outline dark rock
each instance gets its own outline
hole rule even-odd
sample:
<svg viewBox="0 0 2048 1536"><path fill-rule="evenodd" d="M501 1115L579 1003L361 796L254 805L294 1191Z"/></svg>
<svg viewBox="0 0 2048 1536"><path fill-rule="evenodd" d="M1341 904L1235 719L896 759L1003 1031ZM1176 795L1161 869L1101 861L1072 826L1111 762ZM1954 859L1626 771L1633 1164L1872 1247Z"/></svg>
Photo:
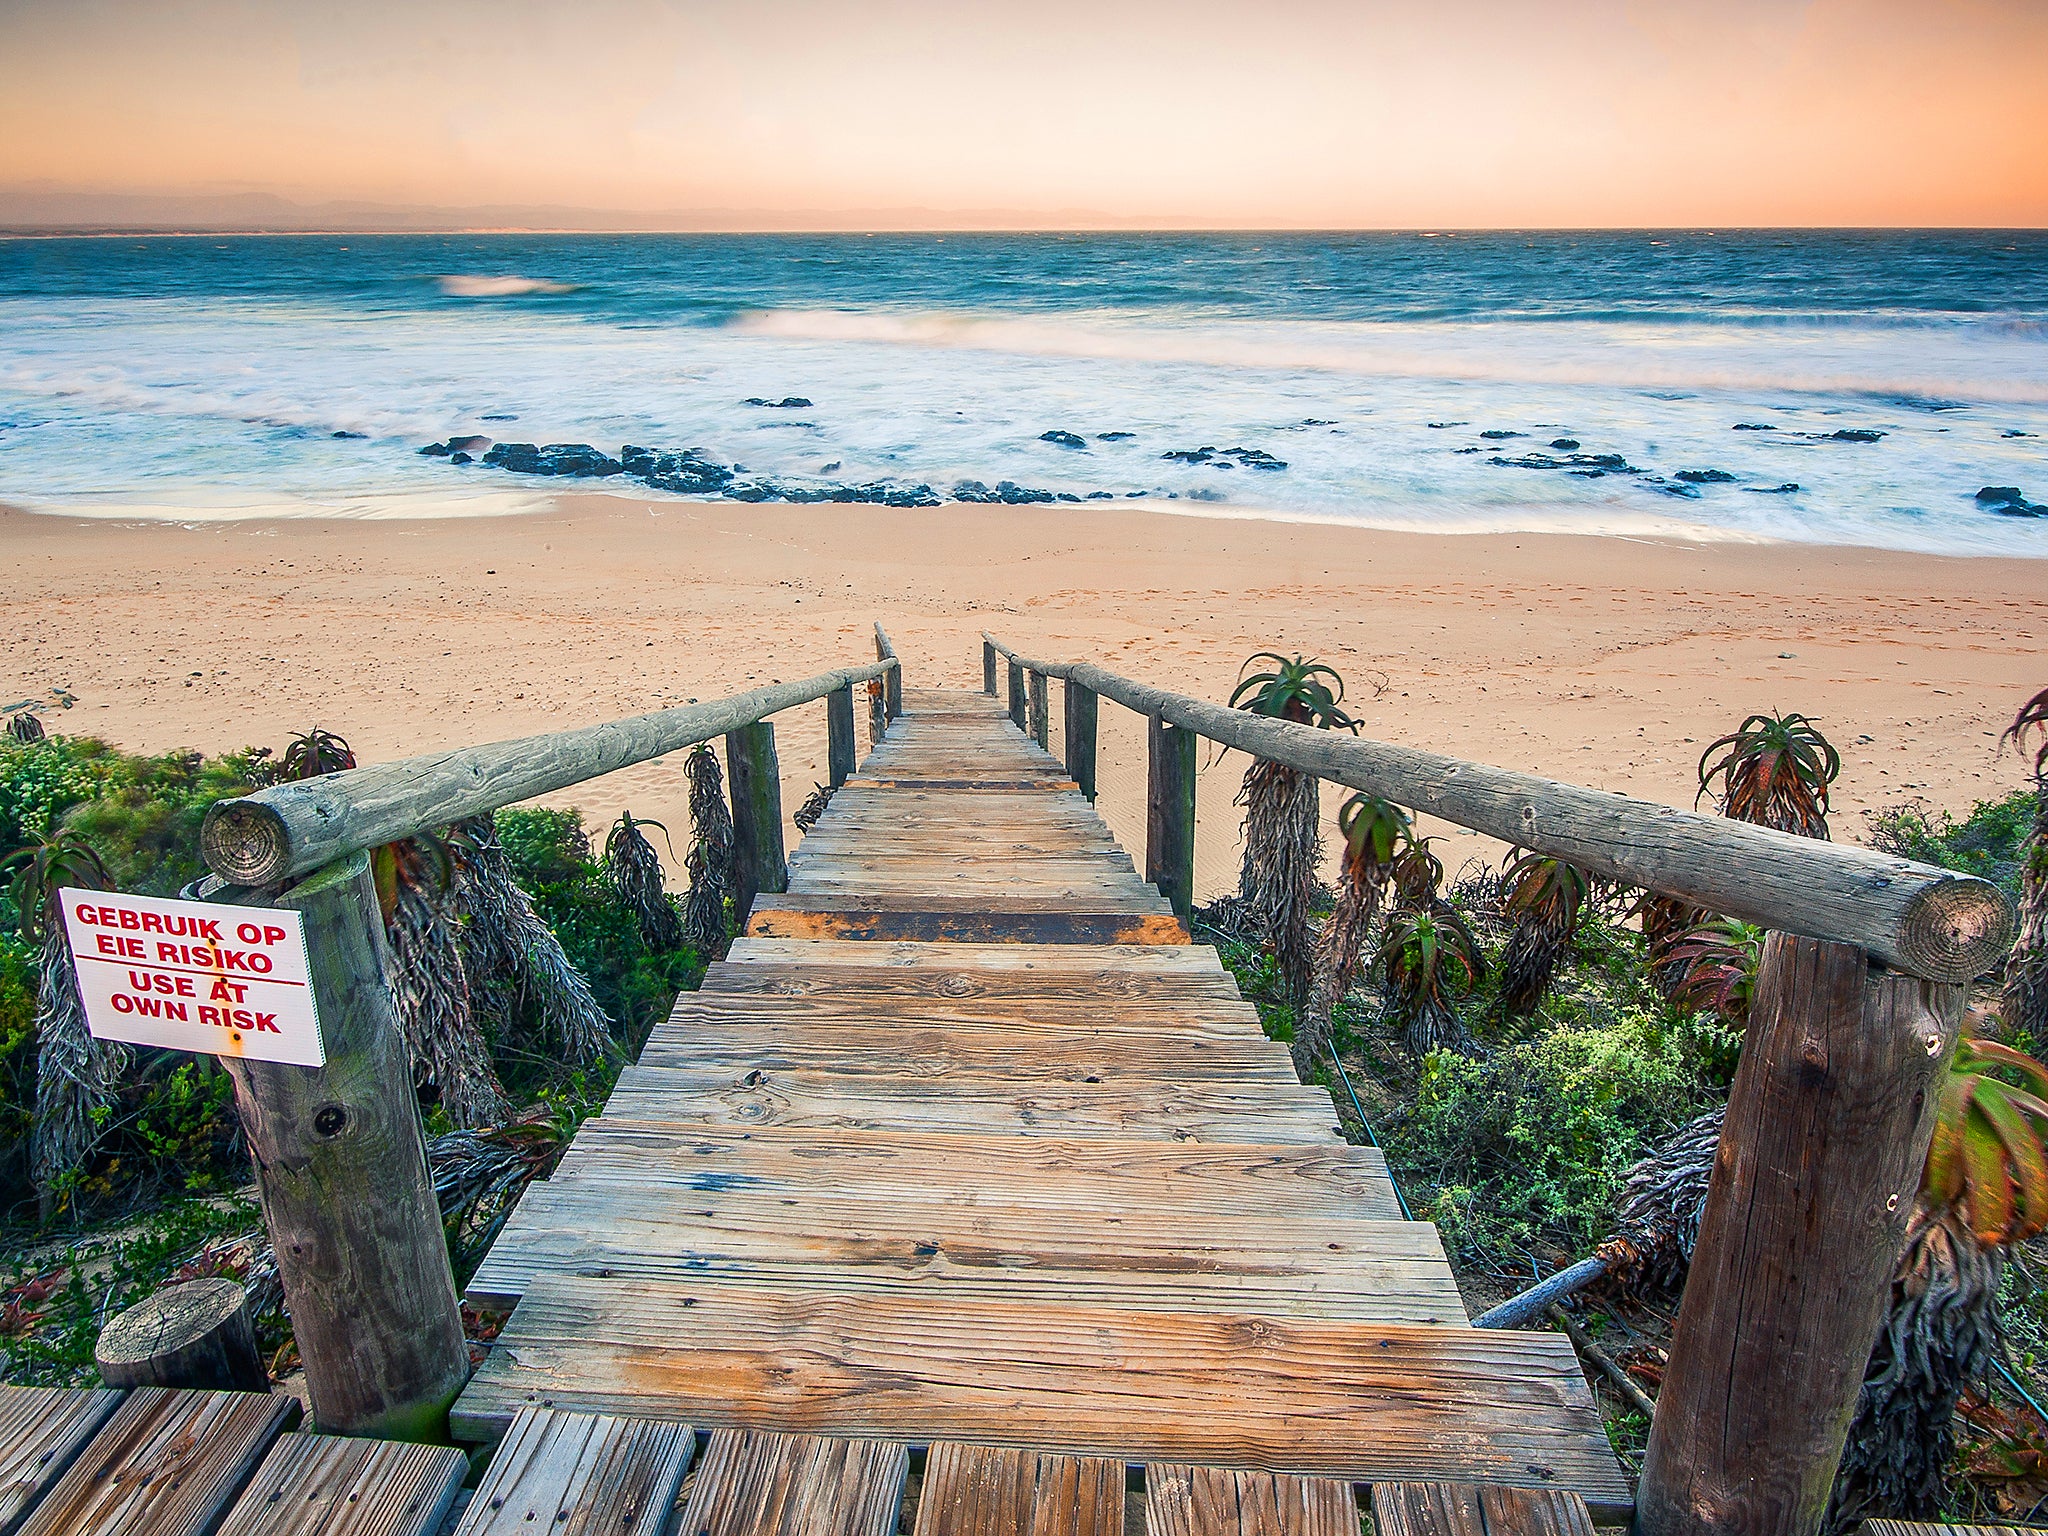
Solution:
<svg viewBox="0 0 2048 1536"><path fill-rule="evenodd" d="M474 462L473 456L466 452L459 451L449 455L448 462L452 465L466 465Z"/></svg>
<svg viewBox="0 0 2048 1536"><path fill-rule="evenodd" d="M330 434L333 439L340 440L363 440L367 438L367 434L348 430L337 430Z"/></svg>
<svg viewBox="0 0 2048 1536"><path fill-rule="evenodd" d="M1737 477L1730 473L1712 468L1700 470L1679 470L1674 474L1677 480L1695 485L1710 484L1733 483Z"/></svg>
<svg viewBox="0 0 2048 1536"><path fill-rule="evenodd" d="M1978 503L1989 506L1994 506L2024 502L2026 498L2018 486L1984 486L1975 493L1975 499Z"/></svg>
<svg viewBox="0 0 2048 1536"><path fill-rule="evenodd" d="M1484 452L1485 450L1476 446L1467 446L1452 451L1459 455L1472 455Z"/></svg>
<svg viewBox="0 0 2048 1536"><path fill-rule="evenodd" d="M843 461L833 461L823 466L821 472L825 474L830 474L835 472L842 468Z"/></svg>
<svg viewBox="0 0 2048 1536"><path fill-rule="evenodd" d="M1065 502L1071 502L1076 503L1080 502L1083 498L1077 494L1071 493L1058 493L1058 500Z"/></svg>
<svg viewBox="0 0 2048 1536"><path fill-rule="evenodd" d="M1087 499L1091 500L1106 499L1114 499L1114 493L1102 490L1087 493Z"/></svg>
<svg viewBox="0 0 2048 1536"><path fill-rule="evenodd" d="M1306 418L1301 421L1300 426L1307 427L1333 426L1338 424L1336 421L1310 418Z"/></svg>
<svg viewBox="0 0 2048 1536"><path fill-rule="evenodd" d="M500 413L498 414L484 414L477 419L486 421L514 421L519 419L516 414Z"/></svg>
<svg viewBox="0 0 2048 1536"><path fill-rule="evenodd" d="M1050 490L1024 488L1009 480L1001 480L996 486L995 497L1003 503L1013 505L1043 503L1050 503L1056 499Z"/></svg>
<svg viewBox="0 0 2048 1536"><path fill-rule="evenodd" d="M1657 488L1666 494L1692 499L1696 499L1701 495L1697 486L1685 483L1659 482Z"/></svg>
<svg viewBox="0 0 2048 1536"><path fill-rule="evenodd" d="M1271 471L1288 469L1288 463L1260 450L1241 447L1232 447L1221 451L1225 454L1235 456L1244 467Z"/></svg>
<svg viewBox="0 0 2048 1536"><path fill-rule="evenodd" d="M956 483L952 491L953 500L966 503L983 503L998 502L1002 499L992 492L986 484L977 480L964 480Z"/></svg>
<svg viewBox="0 0 2048 1536"><path fill-rule="evenodd" d="M1086 442L1080 435L1067 431L1055 429L1044 432L1038 437L1040 441L1075 450L1085 450Z"/></svg>
<svg viewBox="0 0 2048 1536"><path fill-rule="evenodd" d="M1479 435L1483 440L1504 440L1522 437L1526 435L1522 432L1502 429L1490 429L1482 431Z"/></svg>
<svg viewBox="0 0 2048 1536"><path fill-rule="evenodd" d="M1127 431L1110 431L1096 434L1098 440L1105 441L1120 441L1132 439L1137 434Z"/></svg>
<svg viewBox="0 0 2048 1536"><path fill-rule="evenodd" d="M1468 424L1462 421L1432 421L1427 424L1429 428L1439 430L1452 428Z"/></svg>
<svg viewBox="0 0 2048 1536"><path fill-rule="evenodd" d="M1171 450L1160 455L1163 460L1185 463L1190 465L1209 463L1214 459L1215 451L1212 445L1193 450Z"/></svg>
<svg viewBox="0 0 2048 1536"><path fill-rule="evenodd" d="M483 455L485 465L513 472L536 475L587 478L607 477L624 471L621 463L588 444L563 444L499 443Z"/></svg>
<svg viewBox="0 0 2048 1536"><path fill-rule="evenodd" d="M2002 438L2031 438L2034 434L2018 429L2009 429L2001 433Z"/></svg>
<svg viewBox="0 0 2048 1536"><path fill-rule="evenodd" d="M679 494L716 494L725 491L734 480L734 471L691 450L678 453L660 452L632 445L621 448L620 461L624 472L656 488Z"/></svg>
<svg viewBox="0 0 2048 1536"><path fill-rule="evenodd" d="M1857 443L1875 443L1887 435L1884 431L1872 429L1838 429L1826 436L1826 440Z"/></svg>
<svg viewBox="0 0 2048 1536"><path fill-rule="evenodd" d="M1548 446L1554 450L1565 451L1576 451L1580 449L1581 445L1580 441L1572 438L1562 437L1550 442Z"/></svg>
<svg viewBox="0 0 2048 1536"><path fill-rule="evenodd" d="M1795 482L1786 482L1773 487L1750 487L1744 488L1753 494L1786 494L1795 493L1801 490L1801 486Z"/></svg>
<svg viewBox="0 0 2048 1536"><path fill-rule="evenodd" d="M810 408L813 403L810 399L802 397L785 397L778 401L759 397L748 397L743 403L750 406L777 409L797 409Z"/></svg>
<svg viewBox="0 0 2048 1536"><path fill-rule="evenodd" d="M444 457L457 453L483 454L492 447L492 439L481 435L467 435L449 438L446 442L427 445L419 450L422 455Z"/></svg>
<svg viewBox="0 0 2048 1536"><path fill-rule="evenodd" d="M1630 465L1622 455L1573 453L1563 458L1557 458L1545 453L1534 452L1515 457L1495 456L1488 461L1497 466L1541 470L1566 470L1584 474L1588 472L1642 474L1642 470Z"/></svg>
<svg viewBox="0 0 2048 1536"><path fill-rule="evenodd" d="M1731 430L1749 432L1769 432L1778 430L1774 425L1754 423L1736 423Z"/></svg>
<svg viewBox="0 0 2048 1536"><path fill-rule="evenodd" d="M418 451L422 456L441 457L446 457L451 453L451 449L444 443L436 442L421 447Z"/></svg>

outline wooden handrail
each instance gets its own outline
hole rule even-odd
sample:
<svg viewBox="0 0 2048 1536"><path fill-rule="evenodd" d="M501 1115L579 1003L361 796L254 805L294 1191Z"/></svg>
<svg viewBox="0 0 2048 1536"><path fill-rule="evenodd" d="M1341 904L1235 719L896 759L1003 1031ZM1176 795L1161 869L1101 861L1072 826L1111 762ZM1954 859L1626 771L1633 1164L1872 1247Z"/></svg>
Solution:
<svg viewBox="0 0 2048 1536"><path fill-rule="evenodd" d="M202 852L211 870L236 886L264 886L308 871L360 850L398 841L728 734L780 712L900 670L893 654L875 663L749 691L705 704L683 706L591 726L423 755L278 785L212 806L202 827Z"/></svg>
<svg viewBox="0 0 2048 1536"><path fill-rule="evenodd" d="M1026 658L985 633L984 640L1022 668L1065 680L1215 741L1618 880L1779 931L1856 945L1886 965L1926 980L1967 983L1989 968L2009 947L2016 923L2009 900L1988 881L1870 850L1803 838L1755 825L1221 706L1137 682L1087 662L1056 663Z"/></svg>

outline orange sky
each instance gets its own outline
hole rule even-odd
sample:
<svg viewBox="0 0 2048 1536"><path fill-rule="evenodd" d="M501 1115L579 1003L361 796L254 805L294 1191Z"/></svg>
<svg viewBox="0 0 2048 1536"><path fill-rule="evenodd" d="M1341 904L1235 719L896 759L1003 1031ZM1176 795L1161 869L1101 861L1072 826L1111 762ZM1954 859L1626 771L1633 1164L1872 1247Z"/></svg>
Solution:
<svg viewBox="0 0 2048 1536"><path fill-rule="evenodd" d="M2048 225L2048 5L2035 0L943 0L645 0L261 3L257 0L0 0L0 189L151 194L275 193L294 200L661 210L709 222L943 224L1185 223L1265 227L1937 224Z"/></svg>

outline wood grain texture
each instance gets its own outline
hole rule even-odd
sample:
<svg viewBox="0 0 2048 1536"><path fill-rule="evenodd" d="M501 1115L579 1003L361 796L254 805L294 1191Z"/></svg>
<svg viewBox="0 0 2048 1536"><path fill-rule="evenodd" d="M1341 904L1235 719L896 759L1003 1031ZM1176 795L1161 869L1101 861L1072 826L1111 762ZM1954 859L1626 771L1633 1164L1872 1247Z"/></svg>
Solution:
<svg viewBox="0 0 2048 1536"><path fill-rule="evenodd" d="M1148 722L1148 797L1145 869L1147 880L1154 884L1179 918L1186 921L1192 910L1195 829L1197 736L1154 715Z"/></svg>
<svg viewBox="0 0 2048 1536"><path fill-rule="evenodd" d="M1859 1528L1860 1536L2010 1536L2014 1533L2037 1528L2017 1526L1945 1524L1884 1519L1865 1519Z"/></svg>
<svg viewBox="0 0 2048 1536"><path fill-rule="evenodd" d="M1565 1490L1502 1487L1471 1483L1425 1483L1377 1482L1371 1488L1371 1507L1378 1536L1594 1536L1592 1517L1583 1499Z"/></svg>
<svg viewBox="0 0 2048 1536"><path fill-rule="evenodd" d="M619 1536L642 1532L657 1536L666 1528L695 1449L694 1430L674 1420L626 1418L542 1409L525 1410L514 1420L457 1527L454 1536Z"/></svg>
<svg viewBox="0 0 2048 1536"><path fill-rule="evenodd" d="M1360 1536L1359 1509L1350 1483L1343 1480L1171 1463L1151 1463L1145 1469L1147 1536Z"/></svg>
<svg viewBox="0 0 2048 1536"><path fill-rule="evenodd" d="M1081 1083L1029 1086L1006 1076L925 1078L880 1073L854 1074L644 1066L625 1069L605 1106L604 1120L664 1126L684 1135L698 1123L732 1128L889 1129L987 1134L1215 1142L1267 1141L1320 1145L1342 1140L1329 1094L1318 1088L1291 1092L1283 1085L1235 1088L1227 1084Z"/></svg>
<svg viewBox="0 0 2048 1536"><path fill-rule="evenodd" d="M913 1536L1125 1536L1125 1467L1119 1459L1059 1455L1014 1448L939 1442L929 1447L919 1494Z"/></svg>
<svg viewBox="0 0 2048 1536"><path fill-rule="evenodd" d="M1144 1312L1104 1306L956 1302L919 1295L875 1297L816 1296L762 1286L552 1277L534 1285L457 1407L459 1433L485 1439L531 1399L630 1413L664 1413L712 1424L772 1424L782 1429L906 1440L948 1439L1139 1460L1177 1461L1363 1480L1472 1479L1573 1489L1597 1509L1626 1511L1630 1496L1569 1343L1558 1335L1214 1314Z"/></svg>
<svg viewBox="0 0 2048 1536"><path fill-rule="evenodd" d="M273 1441L299 1415L297 1401L281 1395L184 1391L145 1387L131 1390L92 1441L19 1527L22 1536L208 1536L246 1483Z"/></svg>
<svg viewBox="0 0 2048 1536"><path fill-rule="evenodd" d="M678 1528L692 1536L888 1536L895 1528L908 1468L907 1451L899 1444L725 1428L713 1432Z"/></svg>
<svg viewBox="0 0 2048 1536"><path fill-rule="evenodd" d="M1182 920L1168 912L1125 909L1119 902L1102 911L1072 911L1062 903L1045 910L1016 910L1023 903L1011 903L1009 911L937 910L940 898L931 898L923 911L886 911L864 906L857 899L784 897L756 904L745 931L749 936L830 939L864 938L893 941L1047 944L1188 944L1191 939Z"/></svg>
<svg viewBox="0 0 2048 1536"><path fill-rule="evenodd" d="M113 1389L0 1387L0 1536L12 1536L32 1507L68 1468L121 1402L123 1394Z"/></svg>
<svg viewBox="0 0 2048 1536"><path fill-rule="evenodd" d="M827 694L828 784L836 789L854 772L859 764L855 732L855 710L853 690L846 687Z"/></svg>
<svg viewBox="0 0 2048 1536"><path fill-rule="evenodd" d="M881 662L742 693L707 704L686 706L592 726L426 755L278 785L238 799L220 801L209 811L201 834L207 865L226 881L251 886L268 884L362 851L576 784L593 777L721 737L742 726L893 670L893 663Z"/></svg>
<svg viewBox="0 0 2048 1536"><path fill-rule="evenodd" d="M1075 780L1082 795L1092 802L1096 799L1099 696L1086 687L1067 680L1064 684L1064 765L1068 775Z"/></svg>
<svg viewBox="0 0 2048 1536"><path fill-rule="evenodd" d="M95 1344L94 1358L103 1381L110 1387L142 1386L268 1392L271 1383L258 1349L245 1291L238 1281L214 1277L165 1286L107 1322Z"/></svg>
<svg viewBox="0 0 2048 1536"><path fill-rule="evenodd" d="M1048 684L1044 673L1031 673L1029 680L1028 712L1029 716L1029 734L1041 749L1048 745L1049 733Z"/></svg>
<svg viewBox="0 0 2048 1536"><path fill-rule="evenodd" d="M1953 1051L1963 1006L1962 990L1875 970L1855 947L1773 933L1768 939L1640 1479L1639 1529L1647 1536L1679 1536L1702 1527L1809 1534L1820 1527L1871 1347L1890 1296L1892 1277L1933 1128L1937 1086Z"/></svg>
<svg viewBox="0 0 2048 1536"><path fill-rule="evenodd" d="M327 1062L317 1069L248 1060L226 1060L251 1157L317 1425L332 1432L420 1440L443 1438L447 1408L468 1373L469 1361L438 1204L429 1178L409 1056L384 981L388 964L383 927L365 854L307 878L277 901L302 913ZM244 904L263 904L255 892L236 896Z"/></svg>
<svg viewBox="0 0 2048 1536"><path fill-rule="evenodd" d="M302 1433L280 1435L231 1511L217 1536L437 1536L468 1472L468 1457L454 1448Z"/></svg>
<svg viewBox="0 0 2048 1536"><path fill-rule="evenodd" d="M772 938L738 937L727 954L731 963L771 962L776 964L847 965L945 971L1138 971L1149 975L1167 973L1195 974L1220 982L1235 996L1235 986L1210 946L1187 946L1163 951L1149 946L1109 945L1077 945L1027 952L1008 945L940 945L929 942L779 941Z"/></svg>
<svg viewBox="0 0 2048 1536"><path fill-rule="evenodd" d="M779 765L772 724L760 720L725 735L729 795L733 825L732 862L735 910L744 917L762 893L776 893L787 889L787 866L784 847Z"/></svg>

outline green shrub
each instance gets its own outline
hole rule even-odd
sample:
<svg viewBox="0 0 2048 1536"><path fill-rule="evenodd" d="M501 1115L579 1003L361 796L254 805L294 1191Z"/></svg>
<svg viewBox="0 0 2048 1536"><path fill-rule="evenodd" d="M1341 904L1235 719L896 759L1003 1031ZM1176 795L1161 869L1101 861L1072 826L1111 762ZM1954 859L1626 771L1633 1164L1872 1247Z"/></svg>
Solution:
<svg viewBox="0 0 2048 1536"><path fill-rule="evenodd" d="M2024 787L1998 800L1979 802L1961 822L1920 800L1869 816L1869 842L1879 850L1983 878L2001 886L2016 902L2019 898L2020 874L2026 841L2032 831L2037 811L2036 791Z"/></svg>

